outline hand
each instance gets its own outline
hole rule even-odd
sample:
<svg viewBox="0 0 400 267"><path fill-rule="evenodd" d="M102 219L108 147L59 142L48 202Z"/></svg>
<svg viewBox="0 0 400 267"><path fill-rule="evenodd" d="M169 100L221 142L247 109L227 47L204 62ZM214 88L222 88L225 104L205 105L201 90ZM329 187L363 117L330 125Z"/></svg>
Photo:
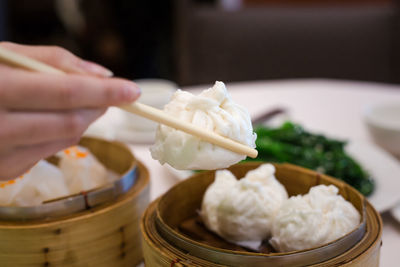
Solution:
<svg viewBox="0 0 400 267"><path fill-rule="evenodd" d="M4 47L14 51L32 57L69 73L65 75L53 75L31 72L6 66L0 64L0 181L15 178L31 168L36 162L78 142L81 136L90 124L103 114L109 106L126 104L136 100L140 94L140 89L133 83L124 79L108 78L113 74L99 65L80 59L64 49L57 47L35 46L27 46L8 43L0 43Z"/></svg>

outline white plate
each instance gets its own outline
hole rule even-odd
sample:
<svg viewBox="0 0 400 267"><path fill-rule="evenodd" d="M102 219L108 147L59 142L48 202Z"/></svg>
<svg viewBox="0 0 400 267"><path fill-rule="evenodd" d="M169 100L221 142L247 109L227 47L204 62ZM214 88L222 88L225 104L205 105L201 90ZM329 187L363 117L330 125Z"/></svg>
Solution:
<svg viewBox="0 0 400 267"><path fill-rule="evenodd" d="M183 180L191 176L194 172L190 170L178 170L174 168L167 164L164 164L163 167L176 178L179 180Z"/></svg>
<svg viewBox="0 0 400 267"><path fill-rule="evenodd" d="M400 201L400 196L399 192L400 188L400 163L390 154L374 144L357 142L352 141L346 147L346 151L358 161L372 176L375 182L375 188L373 194L367 198L378 212L383 212L388 210L396 205L396 203Z"/></svg>
<svg viewBox="0 0 400 267"><path fill-rule="evenodd" d="M110 107L104 115L91 125L85 133L85 136L91 136L103 138L109 140L114 140L119 141L124 143L139 144L150 144L154 142L155 136L155 131L148 131L135 129L130 125L126 124L126 116L125 111L120 110L114 107Z"/></svg>
<svg viewBox="0 0 400 267"><path fill-rule="evenodd" d="M117 140L121 142L133 144L150 144L154 143L156 131L139 131L132 128L131 128L127 125L119 124L115 131L115 140Z"/></svg>
<svg viewBox="0 0 400 267"><path fill-rule="evenodd" d="M369 172L375 181L375 188L373 194L367 198L378 212L384 212L395 206L400 200L400 163L392 156L384 150L373 144L353 141L346 146L346 151L363 166L363 168ZM166 165L167 170L180 180L188 178L192 173L189 171L182 171L176 170L171 167ZM398 206L396 210L400 222L400 206Z"/></svg>
<svg viewBox="0 0 400 267"><path fill-rule="evenodd" d="M398 204L398 205L391 209L391 214L397 221L398 222L400 223L400 204Z"/></svg>

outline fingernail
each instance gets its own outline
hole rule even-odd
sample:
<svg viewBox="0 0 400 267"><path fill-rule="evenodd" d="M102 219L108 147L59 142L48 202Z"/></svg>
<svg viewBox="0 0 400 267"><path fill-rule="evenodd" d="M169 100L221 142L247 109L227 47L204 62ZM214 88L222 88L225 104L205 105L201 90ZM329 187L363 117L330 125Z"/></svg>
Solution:
<svg viewBox="0 0 400 267"><path fill-rule="evenodd" d="M95 63L88 61L82 60L80 64L81 68L86 72L92 74L104 77L112 77L113 75L112 71L111 71L104 67Z"/></svg>
<svg viewBox="0 0 400 267"><path fill-rule="evenodd" d="M123 97L126 102L131 102L137 99L141 94L141 90L138 86L134 84L129 82L128 84L128 82L124 85L123 90Z"/></svg>

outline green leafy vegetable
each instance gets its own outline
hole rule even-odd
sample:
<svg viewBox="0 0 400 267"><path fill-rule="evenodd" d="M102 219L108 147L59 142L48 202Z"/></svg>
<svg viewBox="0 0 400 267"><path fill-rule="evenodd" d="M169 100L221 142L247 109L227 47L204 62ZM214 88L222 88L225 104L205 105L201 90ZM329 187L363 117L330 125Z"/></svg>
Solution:
<svg viewBox="0 0 400 267"><path fill-rule="evenodd" d="M263 126L256 127L257 138L256 143L259 154L256 159L247 159L248 161L253 160L259 160L271 162L286 162L305 167L343 180L357 189L366 196L372 193L374 187L374 183L370 176L360 165L360 164L350 157L344 150L346 142L330 139L322 135L314 134L305 131L300 125L289 122L285 122L280 128L270 128Z"/></svg>

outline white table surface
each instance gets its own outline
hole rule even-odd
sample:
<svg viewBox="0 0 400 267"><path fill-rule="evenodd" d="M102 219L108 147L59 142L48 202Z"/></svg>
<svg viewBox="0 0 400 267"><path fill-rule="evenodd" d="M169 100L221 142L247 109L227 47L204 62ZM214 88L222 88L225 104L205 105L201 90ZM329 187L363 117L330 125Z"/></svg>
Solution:
<svg viewBox="0 0 400 267"><path fill-rule="evenodd" d="M372 142L364 125L361 116L364 109L369 105L382 102L400 101L400 86L383 84L315 79L301 80L269 81L234 83L226 85L234 101L246 107L253 117L275 107L283 107L288 110L291 119L303 125L306 129L327 134L331 136L352 140ZM179 180L164 167L150 157L149 145L137 144L132 144L131 147L136 157L144 163L150 171L151 179L151 200L155 199L166 191ZM383 244L381 252L381 267L400 266L399 256L400 242L400 223L394 220L389 213L385 212L382 217L384 223L383 232ZM211 85L184 88L182 89L197 91Z"/></svg>

